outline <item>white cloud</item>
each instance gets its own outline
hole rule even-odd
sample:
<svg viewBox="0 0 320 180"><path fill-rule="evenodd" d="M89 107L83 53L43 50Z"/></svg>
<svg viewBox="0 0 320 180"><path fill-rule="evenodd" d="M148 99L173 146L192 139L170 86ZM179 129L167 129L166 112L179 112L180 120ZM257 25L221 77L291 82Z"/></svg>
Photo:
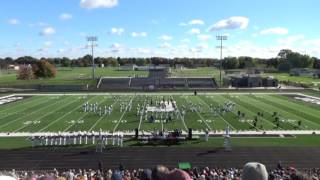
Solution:
<svg viewBox="0 0 320 180"><path fill-rule="evenodd" d="M207 43L202 43L200 44L199 44L195 47L198 49L202 49L200 50L204 49L208 49L209 47Z"/></svg>
<svg viewBox="0 0 320 180"><path fill-rule="evenodd" d="M318 49L319 52L320 46L320 39L313 39L311 40L305 40L303 43L303 45L310 46L312 46Z"/></svg>
<svg viewBox="0 0 320 180"><path fill-rule="evenodd" d="M62 20L69 20L73 18L72 14L67 13L64 13L60 14L59 18Z"/></svg>
<svg viewBox="0 0 320 180"><path fill-rule="evenodd" d="M195 34L200 34L200 29L194 28L192 28L192 29L188 31L188 34L194 35Z"/></svg>
<svg viewBox="0 0 320 180"><path fill-rule="evenodd" d="M12 18L14 19L10 19L9 18L8 23L12 25L16 25L20 24L20 21L18 19Z"/></svg>
<svg viewBox="0 0 320 180"><path fill-rule="evenodd" d="M52 27L47 27L43 29L39 34L42 36L46 36L51 35L56 33L56 30Z"/></svg>
<svg viewBox="0 0 320 180"><path fill-rule="evenodd" d="M184 39L182 39L181 42L184 43L190 43L190 39L186 38Z"/></svg>
<svg viewBox="0 0 320 180"><path fill-rule="evenodd" d="M110 51L113 53L119 53L121 51L122 47L123 46L118 43L113 43L110 47Z"/></svg>
<svg viewBox="0 0 320 180"><path fill-rule="evenodd" d="M39 22L35 23L30 23L29 26L32 27L43 27L48 26L48 24L43 22Z"/></svg>
<svg viewBox="0 0 320 180"><path fill-rule="evenodd" d="M205 24L203 20L199 19L192 19L194 20L190 20L188 23L182 22L179 23L179 26L196 25L204 25Z"/></svg>
<svg viewBox="0 0 320 180"><path fill-rule="evenodd" d="M275 28L271 28L265 29L261 31L260 32L261 35L275 34L278 35L284 35L288 34L288 29L280 27L273 27Z"/></svg>
<svg viewBox="0 0 320 180"><path fill-rule="evenodd" d="M111 27L110 34L121 35L123 34L124 30L123 28L117 28L113 27L112 29Z"/></svg>
<svg viewBox="0 0 320 180"><path fill-rule="evenodd" d="M172 37L168 35L163 35L158 38L165 41L169 41L172 40Z"/></svg>
<svg viewBox="0 0 320 180"><path fill-rule="evenodd" d="M199 19L195 19L190 21L187 23L190 25L204 25L205 24L203 20Z"/></svg>
<svg viewBox="0 0 320 180"><path fill-rule="evenodd" d="M197 38L202 41L206 41L212 38L212 36L210 35L204 34L200 34L196 36L198 37Z"/></svg>
<svg viewBox="0 0 320 180"><path fill-rule="evenodd" d="M143 54L150 54L151 52L152 51L148 48L137 48L136 50L140 55L140 53Z"/></svg>
<svg viewBox="0 0 320 180"><path fill-rule="evenodd" d="M163 43L158 47L166 49L167 48L171 48L172 47L171 44L167 43L169 42L165 42Z"/></svg>
<svg viewBox="0 0 320 180"><path fill-rule="evenodd" d="M303 40L305 38L304 35L293 35L295 36L290 36L286 38L279 39L278 42L281 44L287 45L291 45L296 42L299 41Z"/></svg>
<svg viewBox="0 0 320 180"><path fill-rule="evenodd" d="M187 26L189 24L182 22L181 23L180 21L179 26Z"/></svg>
<svg viewBox="0 0 320 180"><path fill-rule="evenodd" d="M216 31L226 29L246 29L249 23L249 19L246 17L236 16L232 16L234 17L229 17L231 18L221 20L214 24L209 28L209 31Z"/></svg>
<svg viewBox="0 0 320 180"><path fill-rule="evenodd" d="M133 37L147 37L147 33L145 32L132 32L131 35Z"/></svg>
<svg viewBox="0 0 320 180"><path fill-rule="evenodd" d="M52 41L46 41L44 44L45 47L50 47L52 45Z"/></svg>
<svg viewBox="0 0 320 180"><path fill-rule="evenodd" d="M117 5L118 4L118 0L81 0L80 2L80 6L83 8L89 9L102 8L111 8Z"/></svg>

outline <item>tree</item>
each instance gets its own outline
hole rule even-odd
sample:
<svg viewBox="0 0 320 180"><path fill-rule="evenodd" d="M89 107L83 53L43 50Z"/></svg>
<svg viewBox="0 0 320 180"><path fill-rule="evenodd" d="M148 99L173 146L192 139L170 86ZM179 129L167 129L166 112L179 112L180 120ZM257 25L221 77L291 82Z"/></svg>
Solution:
<svg viewBox="0 0 320 180"><path fill-rule="evenodd" d="M239 62L237 58L235 57L227 57L222 61L222 65L224 69L237 69L239 65Z"/></svg>
<svg viewBox="0 0 320 180"><path fill-rule="evenodd" d="M32 67L29 65L21 65L20 64L19 69L17 73L17 79L20 80L30 80L35 79L35 77Z"/></svg>
<svg viewBox="0 0 320 180"><path fill-rule="evenodd" d="M69 58L65 57L64 56L61 60L61 66L64 67L70 67L71 65L71 60Z"/></svg>
<svg viewBox="0 0 320 180"><path fill-rule="evenodd" d="M313 65L314 59L307 55L303 55L297 52L294 52L288 49L282 49L278 54L279 59L280 57L280 61L278 66L278 70L283 71L288 71L292 68L305 68L310 67Z"/></svg>
<svg viewBox="0 0 320 180"><path fill-rule="evenodd" d="M54 65L51 64L47 61L41 60L39 61L38 61L34 64L33 64L32 68L34 73L37 79L38 78L52 78L56 76L57 72L57 71Z"/></svg>

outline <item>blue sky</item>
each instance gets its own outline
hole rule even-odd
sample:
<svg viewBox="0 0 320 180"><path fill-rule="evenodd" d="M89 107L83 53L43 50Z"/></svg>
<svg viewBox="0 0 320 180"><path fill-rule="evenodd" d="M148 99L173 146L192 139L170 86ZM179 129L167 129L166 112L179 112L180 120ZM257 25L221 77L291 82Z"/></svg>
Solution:
<svg viewBox="0 0 320 180"><path fill-rule="evenodd" d="M146 57L154 56L171 57L219 57L219 51L216 47L219 43L216 39L216 35L225 35L229 37L225 43L224 56L248 56L268 58L276 56L280 49L287 48L314 56L320 57L320 25L318 21L320 14L318 10L320 6L320 1L316 0L227 0L222 1L214 0L2 0L0 8L0 57L10 56L15 57L26 55L38 57L78 57L86 54L90 51L86 47L86 36L93 35L98 36L96 52L99 56Z"/></svg>

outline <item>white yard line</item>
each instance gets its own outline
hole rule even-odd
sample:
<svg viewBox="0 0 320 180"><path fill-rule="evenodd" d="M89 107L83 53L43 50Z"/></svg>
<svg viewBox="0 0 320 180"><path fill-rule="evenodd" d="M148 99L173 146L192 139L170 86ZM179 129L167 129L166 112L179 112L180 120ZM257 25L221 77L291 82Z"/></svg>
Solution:
<svg viewBox="0 0 320 180"><path fill-rule="evenodd" d="M113 130L113 132L115 132L120 123L127 111L128 110L124 110L123 114L121 116L118 121ZM132 102L135 97L136 96L133 96L130 101L131 104ZM127 108L126 107L126 109L127 109Z"/></svg>
<svg viewBox="0 0 320 180"><path fill-rule="evenodd" d="M39 110L34 111L29 114L26 115L26 116L22 116L12 121L10 121L6 123L1 125L0 128L4 127L17 121L23 118L25 118L25 117L36 113L42 110L43 109L47 108L49 106L44 106L44 107L37 109ZM49 105L50 106L51 106L61 101L58 101L54 103ZM46 102L50 101L50 99L46 101ZM36 106L39 104L35 105ZM32 107L34 107L33 105Z"/></svg>
<svg viewBox="0 0 320 180"><path fill-rule="evenodd" d="M99 118L93 125L94 126L90 126L92 127L88 130L90 131L95 128L95 126L106 116L103 116ZM111 104L112 106L116 104L116 102L114 102Z"/></svg>
<svg viewBox="0 0 320 180"><path fill-rule="evenodd" d="M86 116L88 115L88 113L84 113L84 115L80 116L75 122L79 121L80 120ZM76 124L77 123L72 123L74 124L70 124L67 128L63 130L64 132L69 130L70 128ZM103 102L104 101L99 101L99 103ZM83 105L79 105L79 109L81 106ZM96 97L92 98L93 99Z"/></svg>
<svg viewBox="0 0 320 180"><path fill-rule="evenodd" d="M50 112L46 113L43 115L35 119L32 119L32 121L37 121L50 114L53 114L55 112L49 111ZM21 127L13 131L15 132L19 131L24 128L30 126L28 125L33 125L31 124L28 124L24 125ZM58 101L54 103L49 105L49 106L44 107L47 108L60 102L62 101ZM61 100L63 101L67 100L65 99L66 100Z"/></svg>
<svg viewBox="0 0 320 180"><path fill-rule="evenodd" d="M183 118L182 117L181 113L178 107L177 103L176 102L176 107L178 110L180 118L184 126L186 131L188 131L188 128ZM172 95L171 98L175 101Z"/></svg>
<svg viewBox="0 0 320 180"><path fill-rule="evenodd" d="M219 114L220 119L221 119L233 129L236 130L238 129L235 128L226 120L220 115ZM205 101L200 98L197 98L200 100L204 103L209 107L210 107Z"/></svg>
<svg viewBox="0 0 320 180"><path fill-rule="evenodd" d="M43 100L41 98L33 101L28 101L23 104L25 107L26 103L27 104L38 102L39 100ZM12 112L14 113L7 113L6 116L2 116L0 119L4 119L4 118L14 114L17 114L17 112ZM21 112L20 110L19 113L22 112L27 109L31 107L26 106L27 107L22 108ZM0 113L1 115L3 111L8 111L8 109L4 109L0 111ZM30 106L33 107L37 105L39 104L35 104L34 106ZM22 104L18 104L17 106L22 105ZM9 105L14 105L10 103ZM49 101L47 98L46 101ZM10 108L12 108L11 106Z"/></svg>
<svg viewBox="0 0 320 180"><path fill-rule="evenodd" d="M53 124L62 119L73 112L80 108L81 108L82 105L80 105L76 107L70 111L66 113L62 116L55 120L51 122L46 126L39 130L39 132L41 132L49 127ZM68 105L73 103L79 99L77 99L71 103L68 104Z"/></svg>
<svg viewBox="0 0 320 180"><path fill-rule="evenodd" d="M261 119L269 124L271 124L273 127L277 127L275 124L267 120L263 117ZM250 110L244 106L241 106L244 110L245 108L247 111L253 113L251 114L256 114L251 110ZM236 105L240 106L239 104L238 104L233 101ZM253 124L251 124L248 122L251 126ZM281 127L278 128L283 129ZM233 113L236 115L234 112ZM241 101L240 99L239 101Z"/></svg>

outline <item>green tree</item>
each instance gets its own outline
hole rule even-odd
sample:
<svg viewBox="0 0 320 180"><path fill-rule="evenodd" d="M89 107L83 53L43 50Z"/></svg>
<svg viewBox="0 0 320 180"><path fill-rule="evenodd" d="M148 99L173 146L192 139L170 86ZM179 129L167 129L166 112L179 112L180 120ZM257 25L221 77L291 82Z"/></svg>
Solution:
<svg viewBox="0 0 320 180"><path fill-rule="evenodd" d="M224 58L224 59L222 63L223 68L226 69L237 69L239 65L239 62L237 58L235 57L228 57Z"/></svg>

